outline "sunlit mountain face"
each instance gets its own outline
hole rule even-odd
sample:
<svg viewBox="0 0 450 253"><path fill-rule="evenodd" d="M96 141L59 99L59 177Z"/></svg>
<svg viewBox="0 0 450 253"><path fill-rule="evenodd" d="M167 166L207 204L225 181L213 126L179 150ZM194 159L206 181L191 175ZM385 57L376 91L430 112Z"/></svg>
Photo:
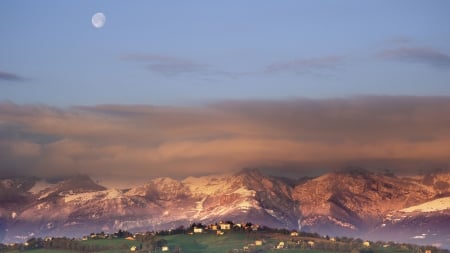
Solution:
<svg viewBox="0 0 450 253"><path fill-rule="evenodd" d="M127 188L106 188L96 183L88 176L80 175L52 182L36 178L1 179L2 204L1 217L3 226L2 241L7 242L26 240L31 237L63 236L78 237L85 235L87 231L112 233L121 229L135 232L173 229L194 223L213 224L225 219L237 223L250 222L256 225L320 233L324 235L361 237L372 240L382 240L434 245L446 248L450 246L448 241L450 212L450 172L440 171L425 175L412 177L398 177L390 173L374 173L362 169L352 168L346 170L327 173L318 177L298 180L292 180L262 174L258 169L245 169L237 173L190 177L180 180L165 177L153 179L143 184L131 185Z"/></svg>
<svg viewBox="0 0 450 253"><path fill-rule="evenodd" d="M323 234L391 240L450 248L449 190L450 148L450 24L450 1L381 0L371 3L351 0L330 2L285 0L281 1L188 1L177 3L148 1L136 3L79 1L75 2L2 0L0 6L0 242L23 241L31 237L60 236L77 237L95 232L138 231L170 229L198 222L209 224L224 221L249 222L263 226L300 230Z"/></svg>

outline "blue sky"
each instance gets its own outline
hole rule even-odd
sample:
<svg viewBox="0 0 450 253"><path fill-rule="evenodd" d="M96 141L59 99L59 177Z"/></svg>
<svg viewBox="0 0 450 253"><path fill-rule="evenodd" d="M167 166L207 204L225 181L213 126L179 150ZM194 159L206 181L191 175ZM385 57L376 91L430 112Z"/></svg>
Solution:
<svg viewBox="0 0 450 253"><path fill-rule="evenodd" d="M0 99L20 104L39 103L60 106L105 104L154 104L158 105L183 104L229 99L274 99L297 97L321 98L349 96L363 94L427 96L431 95L450 96L450 29L449 1L134 1L7 1L0 1ZM90 17L98 11L106 14L106 25L98 30L92 26Z"/></svg>

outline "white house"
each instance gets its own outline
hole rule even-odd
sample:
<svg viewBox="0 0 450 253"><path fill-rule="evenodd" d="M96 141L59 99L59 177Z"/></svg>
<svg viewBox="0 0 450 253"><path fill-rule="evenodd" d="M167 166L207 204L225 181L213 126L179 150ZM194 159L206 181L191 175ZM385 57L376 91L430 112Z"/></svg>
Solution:
<svg viewBox="0 0 450 253"><path fill-rule="evenodd" d="M221 230L230 230L231 229L231 225L228 223L220 223L219 225Z"/></svg>
<svg viewBox="0 0 450 253"><path fill-rule="evenodd" d="M283 249L285 245L283 241L280 241L276 248L279 249Z"/></svg>
<svg viewBox="0 0 450 253"><path fill-rule="evenodd" d="M198 227L194 227L194 228L193 232L196 233L203 233L203 228Z"/></svg>

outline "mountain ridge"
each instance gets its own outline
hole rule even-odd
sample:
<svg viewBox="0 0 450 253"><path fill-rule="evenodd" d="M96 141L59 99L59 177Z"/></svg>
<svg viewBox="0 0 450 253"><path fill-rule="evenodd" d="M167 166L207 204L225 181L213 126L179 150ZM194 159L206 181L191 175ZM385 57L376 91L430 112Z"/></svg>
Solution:
<svg viewBox="0 0 450 253"><path fill-rule="evenodd" d="M450 173L444 171L416 178L406 178L358 169L354 170L331 172L315 178L300 180L297 184L292 185L279 178L263 174L258 169L245 169L233 174L214 175L198 177L190 177L180 180L169 178L155 178L142 185L133 186L126 190L116 189L108 189L98 184L86 175L78 175L53 184L40 184L41 191L32 191L33 187L39 183L39 179L0 179L0 216L1 226L0 239L4 241L15 241L32 236L44 236L56 235L79 236L87 232L112 231L123 229L134 231L168 229L194 222L214 223L220 220L232 220L238 222L251 222L266 226L317 232L324 234L357 236L366 235L376 238L388 229L396 230L400 227L405 227L404 223L419 224L424 220L429 220L426 226L427 231L440 225L432 219L442 222L450 221L450 207L446 206L449 202L438 202L441 197L449 195L450 189L447 183L450 178ZM434 201L441 203L440 209L432 214L423 212L406 214L402 210ZM443 245L450 245L448 238L431 238ZM445 236L450 234L450 229L435 228ZM19 200L10 205L12 198L3 196L22 196ZM409 235L401 240L417 242L413 240L414 235ZM416 228L411 233L419 233Z"/></svg>

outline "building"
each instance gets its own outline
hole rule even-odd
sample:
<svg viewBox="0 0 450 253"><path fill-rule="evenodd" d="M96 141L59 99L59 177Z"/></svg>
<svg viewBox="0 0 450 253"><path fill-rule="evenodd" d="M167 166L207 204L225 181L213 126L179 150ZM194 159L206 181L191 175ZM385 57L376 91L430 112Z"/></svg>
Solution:
<svg viewBox="0 0 450 253"><path fill-rule="evenodd" d="M308 241L307 243L310 247L314 247L315 242L313 241Z"/></svg>
<svg viewBox="0 0 450 253"><path fill-rule="evenodd" d="M370 242L368 241L364 241L363 244L363 246L368 247L370 246Z"/></svg>
<svg viewBox="0 0 450 253"><path fill-rule="evenodd" d="M217 230L216 233L218 235L224 235L224 232L219 230Z"/></svg>
<svg viewBox="0 0 450 253"><path fill-rule="evenodd" d="M299 235L297 231L292 231L290 235L293 237L297 237Z"/></svg>
<svg viewBox="0 0 450 253"><path fill-rule="evenodd" d="M128 236L130 237L126 237L125 240L130 240L134 241L136 239L134 237Z"/></svg>
<svg viewBox="0 0 450 253"><path fill-rule="evenodd" d="M169 251L169 247L167 246L162 246L161 251L165 252L168 251Z"/></svg>
<svg viewBox="0 0 450 253"><path fill-rule="evenodd" d="M256 240L255 242L255 246L262 246L263 244L262 240Z"/></svg>
<svg viewBox="0 0 450 253"><path fill-rule="evenodd" d="M193 232L196 233L203 233L203 228L199 227L194 227Z"/></svg>
<svg viewBox="0 0 450 253"><path fill-rule="evenodd" d="M220 223L219 225L221 230L230 230L231 228L231 224L227 223Z"/></svg>
<svg viewBox="0 0 450 253"><path fill-rule="evenodd" d="M280 241L276 248L279 249L283 249L285 245L283 241Z"/></svg>

